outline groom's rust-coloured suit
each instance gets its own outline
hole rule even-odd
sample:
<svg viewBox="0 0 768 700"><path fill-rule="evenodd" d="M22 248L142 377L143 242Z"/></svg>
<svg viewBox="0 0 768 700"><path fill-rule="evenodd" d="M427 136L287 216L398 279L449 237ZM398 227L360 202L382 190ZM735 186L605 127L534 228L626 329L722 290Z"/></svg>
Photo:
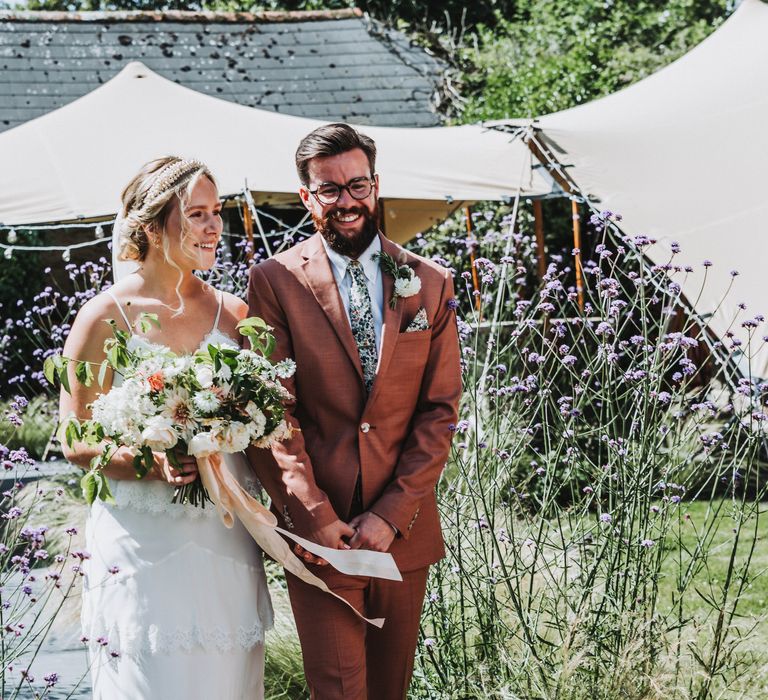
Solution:
<svg viewBox="0 0 768 700"><path fill-rule="evenodd" d="M314 531L338 519L348 522L358 509L376 513L399 531L389 550L405 578L402 583L343 576L329 567L312 566L312 570L369 617L387 617L383 630L367 627L339 602L289 576L291 599L302 644L307 679L314 698L397 700L404 697L411 674L428 566L442 558L444 552L434 488L446 461L461 388L458 344L451 273L436 264L406 251L380 235L382 251L412 268L421 281L421 291L410 297L397 299L393 309L389 303L393 295L393 278L383 273L384 304L382 338L377 374L369 396L365 389L359 354L320 234L252 268L248 295L251 314L264 318L277 338L276 360L291 356L297 363L296 375L287 385L296 398L288 419L299 431L272 450L251 451L251 458L282 525L311 540ZM422 307L426 312L429 329L404 332ZM354 498L359 478L362 489Z"/></svg>

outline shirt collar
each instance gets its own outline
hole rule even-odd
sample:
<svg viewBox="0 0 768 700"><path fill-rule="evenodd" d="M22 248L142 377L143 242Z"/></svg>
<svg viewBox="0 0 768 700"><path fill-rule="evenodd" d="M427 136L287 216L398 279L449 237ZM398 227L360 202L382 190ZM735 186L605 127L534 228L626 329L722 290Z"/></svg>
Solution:
<svg viewBox="0 0 768 700"><path fill-rule="evenodd" d="M360 255L358 259L369 282L374 282L377 278L379 268L378 260L373 257L381 251L381 241L377 234L366 250ZM321 239L336 276L339 280L343 279L346 273L348 264L352 260L348 256L342 255L332 250L323 237Z"/></svg>

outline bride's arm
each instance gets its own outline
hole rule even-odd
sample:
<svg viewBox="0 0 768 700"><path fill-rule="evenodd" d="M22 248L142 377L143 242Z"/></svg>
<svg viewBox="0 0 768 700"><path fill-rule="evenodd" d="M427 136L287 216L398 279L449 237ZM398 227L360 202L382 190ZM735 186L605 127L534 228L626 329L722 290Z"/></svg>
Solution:
<svg viewBox="0 0 768 700"><path fill-rule="evenodd" d="M86 361L92 363L93 374L98 376L98 368L105 358L104 341L113 334L107 321L118 316L113 300L103 293L86 303L77 315L64 347L63 356L76 361ZM76 379L74 363L70 363L68 370L70 393L62 388L60 394L59 411L62 421L72 416L84 421L91 418L89 406L99 394L109 391L113 378L113 370L107 369L102 387L95 380L88 388ZM186 475L182 475L168 463L164 454L155 452L155 469L143 478L152 480L161 479L177 486L191 482L196 477L196 465L193 458L179 457ZM125 448L119 448L104 469L106 475L113 479L136 480L136 473L133 467L133 455ZM104 446L95 446L76 441L70 446L63 442L62 451L65 458L72 463L87 469L94 457L102 453Z"/></svg>

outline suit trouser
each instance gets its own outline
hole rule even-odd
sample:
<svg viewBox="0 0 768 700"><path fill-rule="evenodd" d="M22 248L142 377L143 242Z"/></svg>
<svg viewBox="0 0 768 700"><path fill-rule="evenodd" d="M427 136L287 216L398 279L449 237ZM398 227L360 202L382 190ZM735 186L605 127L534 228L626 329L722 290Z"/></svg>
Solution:
<svg viewBox="0 0 768 700"><path fill-rule="evenodd" d="M367 618L386 617L384 627L379 629L362 621L344 604L318 589L308 585L286 571L289 594L301 644L305 673L312 700L401 700L405 698L411 678L429 567L403 573L403 582L340 574L330 566L310 566L311 570L326 582L333 591L347 600Z"/></svg>

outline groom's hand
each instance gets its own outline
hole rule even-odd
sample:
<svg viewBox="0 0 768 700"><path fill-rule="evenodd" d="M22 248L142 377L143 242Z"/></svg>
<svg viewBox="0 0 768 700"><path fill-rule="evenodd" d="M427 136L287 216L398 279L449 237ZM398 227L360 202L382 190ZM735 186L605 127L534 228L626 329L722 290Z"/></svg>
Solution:
<svg viewBox="0 0 768 700"><path fill-rule="evenodd" d="M350 549L350 545L345 542L343 538L349 538L355 535L355 530L341 520L336 520L321 528L312 532L311 539L317 544L334 549ZM302 558L308 563L323 565L327 565L328 562L323 559L312 554L297 544L294 548L296 554Z"/></svg>
<svg viewBox="0 0 768 700"><path fill-rule="evenodd" d="M352 549L364 549L387 553L395 537L396 533L393 527L385 520L373 512L365 512L351 520L349 524L356 531L349 544Z"/></svg>

